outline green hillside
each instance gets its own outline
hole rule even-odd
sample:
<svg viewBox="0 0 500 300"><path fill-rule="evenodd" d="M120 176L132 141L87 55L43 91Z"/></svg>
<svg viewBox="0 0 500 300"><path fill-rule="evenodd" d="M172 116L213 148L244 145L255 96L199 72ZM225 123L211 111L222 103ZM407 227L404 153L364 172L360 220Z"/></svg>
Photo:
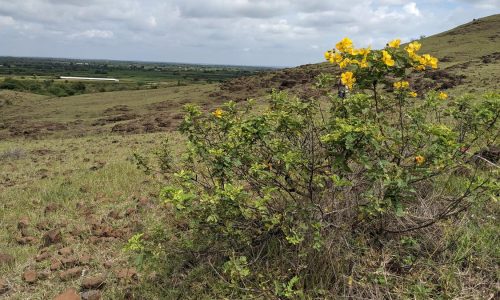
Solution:
<svg viewBox="0 0 500 300"><path fill-rule="evenodd" d="M457 90L469 92L482 91L490 89L499 89L500 85L500 14L495 15L475 20L442 33L422 39L422 51L435 54L440 60L442 69L453 74L465 76L463 83L457 86Z"/></svg>

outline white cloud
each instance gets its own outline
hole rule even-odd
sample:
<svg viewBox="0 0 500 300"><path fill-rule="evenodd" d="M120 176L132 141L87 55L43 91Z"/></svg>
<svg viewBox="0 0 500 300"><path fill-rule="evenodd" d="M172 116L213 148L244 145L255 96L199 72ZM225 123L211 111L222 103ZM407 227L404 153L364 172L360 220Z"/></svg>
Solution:
<svg viewBox="0 0 500 300"><path fill-rule="evenodd" d="M157 27L157 21L155 17L153 16L151 16L150 18L149 16L148 23L152 28Z"/></svg>
<svg viewBox="0 0 500 300"><path fill-rule="evenodd" d="M11 26L15 24L15 20L12 17L8 16L0 16L0 30L5 26Z"/></svg>
<svg viewBox="0 0 500 300"><path fill-rule="evenodd" d="M417 7L416 3L415 2L411 2L403 6L405 12L412 15L419 17L421 16L420 10Z"/></svg>
<svg viewBox="0 0 500 300"><path fill-rule="evenodd" d="M68 36L73 39L80 38L87 38L91 39L95 38L106 39L112 38L114 35L113 31L92 29L93 30L86 30L82 32L71 34Z"/></svg>

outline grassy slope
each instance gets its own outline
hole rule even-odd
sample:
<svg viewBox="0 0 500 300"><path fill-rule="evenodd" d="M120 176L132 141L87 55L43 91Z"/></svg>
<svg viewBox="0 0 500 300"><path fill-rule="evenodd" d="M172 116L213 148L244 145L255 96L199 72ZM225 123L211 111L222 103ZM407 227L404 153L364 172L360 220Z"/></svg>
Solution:
<svg viewBox="0 0 500 300"><path fill-rule="evenodd" d="M445 32L421 40L422 46L422 52L434 53L441 61L440 67L452 73L466 76L464 84L456 87L456 90L460 92L470 92L492 90L498 90L500 86L500 14L497 14L470 22Z"/></svg>
<svg viewBox="0 0 500 300"><path fill-rule="evenodd" d="M41 280L35 285L25 284L20 276L26 269L48 270L48 261L38 263L33 259L39 251L40 239L45 231L35 228L38 223L47 221L51 228L62 228L64 240L62 244L51 246L49 250L55 257L57 248L68 245L74 248L76 255L92 254L92 260L85 268L87 276L101 273L108 274L107 285L104 291L105 298L119 297L131 283L118 280L114 272L116 268L129 266L126 254L121 249L129 234L111 243L92 243L91 219L97 219L115 228L124 228L128 224L138 221L137 231L154 216L151 209L141 207L136 199L157 194L158 186L134 166L129 159L134 151L147 152L155 148L166 135L162 133L127 135L108 134L115 125L133 123L142 126L157 117L178 118L182 104L195 101L209 110L223 100L262 96L272 88L288 88L299 94L308 94L313 77L320 72L337 71L331 65L324 63L277 71L243 79L236 79L222 85L200 85L153 90L101 93L62 98L50 98L38 95L0 91L0 100L11 99L13 104L0 107L0 251L17 257L14 265L0 266L0 279L7 279L10 290L2 296L11 299L48 299L68 287L79 288L81 277L65 282L58 279L59 271L51 273L48 280ZM485 63L482 57L497 52L500 15L496 15L423 40L424 50L441 58L450 57L452 61L441 64L447 71L466 74L467 78L463 85L455 87L456 92L498 88L499 60L495 59ZM485 226L483 221L466 221L472 228L463 234L471 239L463 245L465 255L494 246L490 237L493 225ZM93 122L107 116L105 111L118 105L127 105L138 118L93 126ZM16 223L24 216L28 216L30 233L38 240L32 245L20 245L15 241L19 234ZM129 217L116 220L107 216L113 210L117 210L122 216L129 207L138 207L139 211ZM28 131L37 126L46 127L32 134L12 136L11 128L17 128ZM63 130L47 130L46 125L52 122L68 126ZM43 211L51 203L61 204L55 211L47 214ZM69 231L82 224L84 233L77 237ZM112 261L112 268L103 267L103 262ZM443 268L443 272L454 273L452 268ZM484 246L477 243L478 239L484 239ZM174 125L160 130L171 130ZM75 120L83 121L72 126Z"/></svg>

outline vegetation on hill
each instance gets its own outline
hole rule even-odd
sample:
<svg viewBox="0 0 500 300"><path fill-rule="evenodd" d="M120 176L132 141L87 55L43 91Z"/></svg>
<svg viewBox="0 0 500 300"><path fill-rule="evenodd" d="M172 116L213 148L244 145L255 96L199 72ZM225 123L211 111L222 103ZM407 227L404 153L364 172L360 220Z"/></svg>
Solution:
<svg viewBox="0 0 500 300"><path fill-rule="evenodd" d="M104 61L65 59L10 57L0 57L0 76L5 77L0 83L0 90L4 89L60 97L70 96L79 94L126 90L151 89L173 86L183 86L189 84L197 84L222 82L231 78L248 76L272 69L264 67L232 66L203 65L189 64L148 63L117 61ZM59 76L69 76L115 78L120 79L120 83L108 82L77 81L59 80Z"/></svg>

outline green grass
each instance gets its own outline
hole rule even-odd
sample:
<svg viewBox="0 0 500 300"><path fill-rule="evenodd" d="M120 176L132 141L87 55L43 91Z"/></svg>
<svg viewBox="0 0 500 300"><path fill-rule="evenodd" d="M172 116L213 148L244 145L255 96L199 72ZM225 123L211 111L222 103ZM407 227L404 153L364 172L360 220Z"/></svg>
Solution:
<svg viewBox="0 0 500 300"><path fill-rule="evenodd" d="M90 264L84 267L87 271L87 276L103 273L107 275L109 288L105 289L103 296L107 299L123 296L124 290L128 283L119 282L114 273L114 269L134 265L128 261L128 254L122 250L128 236L142 229L155 214L151 212L151 207L139 207L137 214L115 220L107 215L114 210L122 215L129 208L135 208L140 198L154 199L159 189L158 185L137 168L131 159L134 151L151 152L165 136L164 134L150 134L148 135L110 136L101 136L61 139L46 139L38 141L0 141L0 154L10 152L16 148L20 153L19 157L3 156L0 165L0 251L15 256L17 262L12 266L0 266L0 275L8 279L12 288L6 296L10 299L50 299L68 287L78 288L81 278L62 283L58 278L58 272L51 273L48 280L40 280L36 285L29 285L23 282L21 275L25 269L35 269L40 272L47 270L50 265L48 261L38 263L33 260L40 248L40 241L45 231L35 228L41 222L46 222L50 228L61 228L63 235L63 242L49 247L51 253L56 252L58 247L69 246L73 248L77 256L87 254L92 256ZM93 244L90 239L92 219L101 220L116 229L127 228L131 231L121 239L111 243L107 242ZM19 220L26 216L29 220L28 232L38 240L34 245L19 245L15 239L20 234L16 226ZM74 228L81 228L83 232L80 238L69 233ZM54 204L58 206L55 212L45 213L46 207ZM113 267L108 269L102 265L106 262L111 262Z"/></svg>

